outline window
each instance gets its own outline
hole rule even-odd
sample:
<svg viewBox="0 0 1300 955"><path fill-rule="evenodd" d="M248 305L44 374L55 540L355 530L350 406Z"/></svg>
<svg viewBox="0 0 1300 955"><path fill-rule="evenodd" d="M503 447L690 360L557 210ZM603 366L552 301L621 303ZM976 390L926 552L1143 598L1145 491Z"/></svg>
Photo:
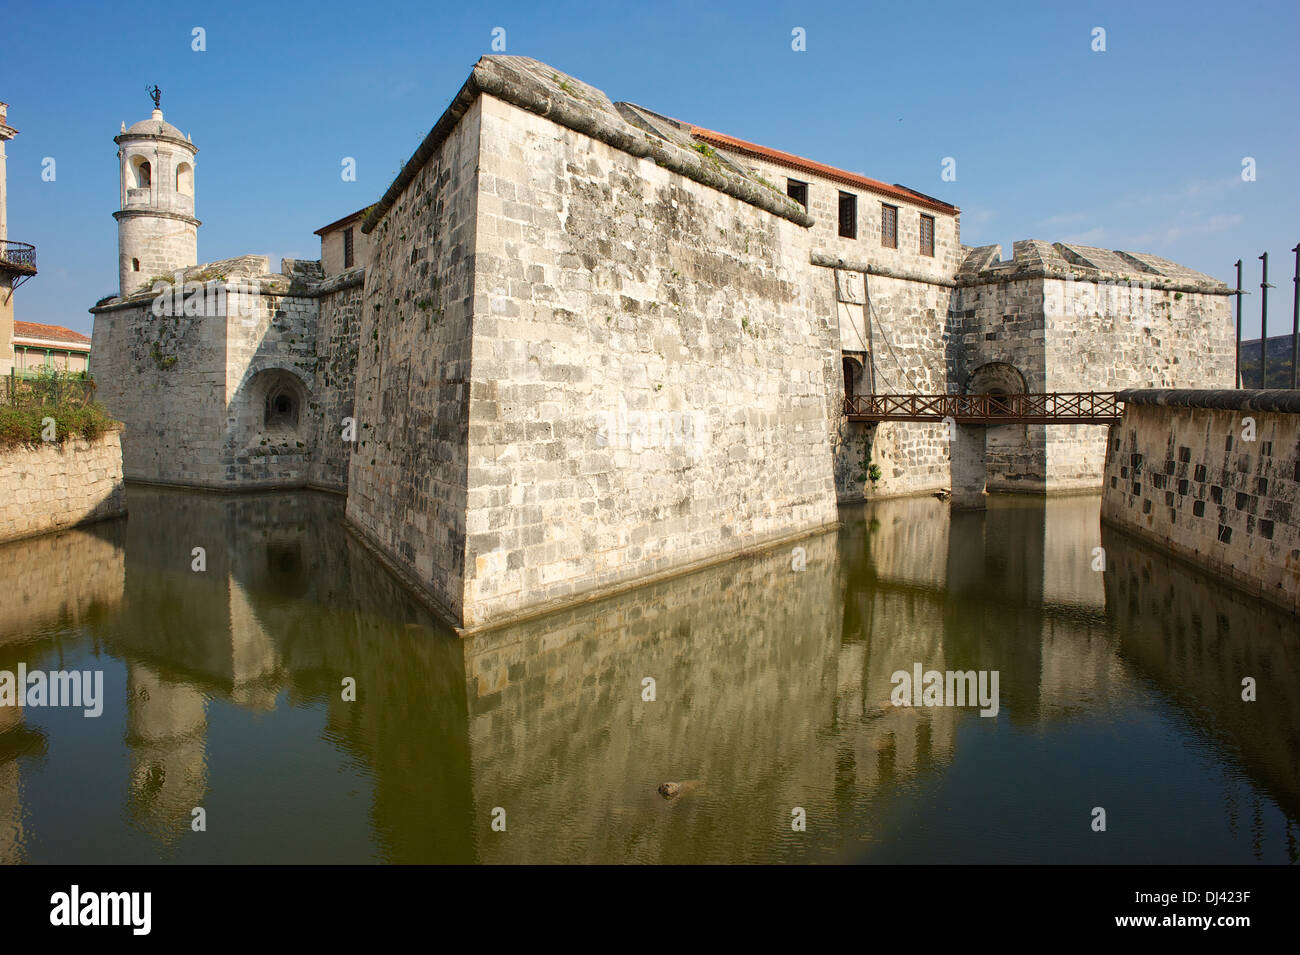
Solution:
<svg viewBox="0 0 1300 955"><path fill-rule="evenodd" d="M138 258L132 258L132 270L137 273L140 269L140 266Z"/></svg>
<svg viewBox="0 0 1300 955"><path fill-rule="evenodd" d="M920 217L920 254L928 256L934 256L934 217L922 214Z"/></svg>
<svg viewBox="0 0 1300 955"><path fill-rule="evenodd" d="M354 263L354 242L353 227L348 227L343 234L344 258L344 268L351 268Z"/></svg>
<svg viewBox="0 0 1300 955"><path fill-rule="evenodd" d="M798 202L807 210L808 206L808 183L791 179L787 179L787 195Z"/></svg>
<svg viewBox="0 0 1300 955"><path fill-rule="evenodd" d="M881 228L881 243L883 247L897 249L897 219L898 207L882 203Z"/></svg>
<svg viewBox="0 0 1300 955"><path fill-rule="evenodd" d="M857 238L857 197L851 193L839 192L839 236L849 238Z"/></svg>
<svg viewBox="0 0 1300 955"><path fill-rule="evenodd" d="M151 166L147 159L138 155L131 158L130 163L131 178L128 184L130 188L147 188L151 186Z"/></svg>
<svg viewBox="0 0 1300 955"><path fill-rule="evenodd" d="M176 175L176 189L179 194L191 197L193 196L193 169L190 164L182 162L177 166Z"/></svg>

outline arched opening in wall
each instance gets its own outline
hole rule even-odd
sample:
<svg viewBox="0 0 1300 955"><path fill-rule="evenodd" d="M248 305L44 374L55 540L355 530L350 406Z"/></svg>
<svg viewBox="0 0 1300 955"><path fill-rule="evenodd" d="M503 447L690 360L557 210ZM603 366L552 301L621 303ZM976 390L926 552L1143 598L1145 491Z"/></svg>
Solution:
<svg viewBox="0 0 1300 955"><path fill-rule="evenodd" d="M191 164L183 162L177 165L176 174L176 191L183 196L192 197L194 189L193 182L193 168Z"/></svg>
<svg viewBox="0 0 1300 955"><path fill-rule="evenodd" d="M1013 365L1003 362L990 362L979 367L968 378L965 390L968 395L984 394L1002 397L1027 393L1026 381L1022 373Z"/></svg>
<svg viewBox="0 0 1300 955"><path fill-rule="evenodd" d="M971 395L985 395L1005 399L1009 396L1027 393L1026 378L1013 364L1002 362L990 362L979 367L969 376L964 393ZM1002 448L1023 448L1028 442L1028 425L1018 423L988 427L986 446L991 450ZM1010 401L990 401L990 416L1014 413L1014 406Z"/></svg>
<svg viewBox="0 0 1300 955"><path fill-rule="evenodd" d="M281 381L273 384L268 390L264 403L263 427L267 432L296 431L299 420L300 398L294 385L286 381Z"/></svg>
<svg viewBox="0 0 1300 955"><path fill-rule="evenodd" d="M150 162L142 156L135 156L129 161L132 174L131 181L132 188L147 188L151 186L152 180L152 172Z"/></svg>
<svg viewBox="0 0 1300 955"><path fill-rule="evenodd" d="M138 258L132 258L132 271L136 272L140 272L140 267Z"/></svg>
<svg viewBox="0 0 1300 955"><path fill-rule="evenodd" d="M842 369L844 385L844 392L846 399L867 393L865 385L865 369L863 357L853 354L842 354Z"/></svg>
<svg viewBox="0 0 1300 955"><path fill-rule="evenodd" d="M233 403L238 419L239 446L260 445L279 445L304 446L308 439L304 435L309 431L307 405L310 390L298 376L286 369L272 368L256 372L245 383Z"/></svg>

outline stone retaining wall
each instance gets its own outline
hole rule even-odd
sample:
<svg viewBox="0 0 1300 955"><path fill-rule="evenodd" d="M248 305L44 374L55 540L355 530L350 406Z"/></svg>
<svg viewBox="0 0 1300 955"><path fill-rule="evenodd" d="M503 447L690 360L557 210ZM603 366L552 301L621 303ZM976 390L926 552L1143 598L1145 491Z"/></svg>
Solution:
<svg viewBox="0 0 1300 955"><path fill-rule="evenodd" d="M93 441L71 437L61 444L43 444L38 447L24 446L0 451L0 542L34 536L124 514L123 483L120 430L112 430Z"/></svg>
<svg viewBox="0 0 1300 955"><path fill-rule="evenodd" d="M1172 553L1212 569L1239 586L1293 612L1300 611L1300 391L1210 391L1150 389L1120 392L1126 404L1123 420L1112 432L1107 452L1102 521L1168 547Z"/></svg>

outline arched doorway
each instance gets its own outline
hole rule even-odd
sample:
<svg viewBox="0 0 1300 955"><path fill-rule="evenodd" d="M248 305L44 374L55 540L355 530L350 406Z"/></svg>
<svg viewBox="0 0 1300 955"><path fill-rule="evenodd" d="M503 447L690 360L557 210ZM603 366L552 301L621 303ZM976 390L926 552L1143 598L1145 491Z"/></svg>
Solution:
<svg viewBox="0 0 1300 955"><path fill-rule="evenodd" d="M988 478L988 489L993 491L1024 490L1028 479L1041 472L1040 458L1043 435L1043 425L1030 426L1023 423L1009 423L1002 425L990 425L985 428L985 462ZM1006 362L989 362L977 368L967 379L965 393L1001 397L1026 394L1028 390L1025 375L1015 366ZM990 415L1015 413L1015 405L1008 401L991 401Z"/></svg>
<svg viewBox="0 0 1300 955"><path fill-rule="evenodd" d="M998 397L1017 394L1025 394L1027 390L1025 378L1015 366L1004 362L990 362L979 367L968 377L965 393L969 395L986 394ZM995 409L999 407L1006 408L1006 402L993 405Z"/></svg>
<svg viewBox="0 0 1300 955"><path fill-rule="evenodd" d="M845 397L849 398L868 393L865 384L865 370L862 358L852 354L842 354L842 370Z"/></svg>

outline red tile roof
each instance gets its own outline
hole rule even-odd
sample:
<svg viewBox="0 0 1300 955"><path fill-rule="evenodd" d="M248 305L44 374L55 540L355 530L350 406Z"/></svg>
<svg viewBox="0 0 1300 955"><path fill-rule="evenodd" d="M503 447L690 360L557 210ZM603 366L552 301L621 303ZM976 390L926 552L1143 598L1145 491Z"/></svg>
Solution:
<svg viewBox="0 0 1300 955"><path fill-rule="evenodd" d="M888 184L792 154L755 144L697 126L691 126L690 131L692 136L710 145L768 160L789 167L818 175L847 185L851 185L950 215L956 215L960 211L957 207L902 186Z"/></svg>
<svg viewBox="0 0 1300 955"><path fill-rule="evenodd" d="M91 343L91 338L85 335L64 327L14 320L14 338L33 339L44 341L56 341L65 343L74 350L81 349L89 350Z"/></svg>

